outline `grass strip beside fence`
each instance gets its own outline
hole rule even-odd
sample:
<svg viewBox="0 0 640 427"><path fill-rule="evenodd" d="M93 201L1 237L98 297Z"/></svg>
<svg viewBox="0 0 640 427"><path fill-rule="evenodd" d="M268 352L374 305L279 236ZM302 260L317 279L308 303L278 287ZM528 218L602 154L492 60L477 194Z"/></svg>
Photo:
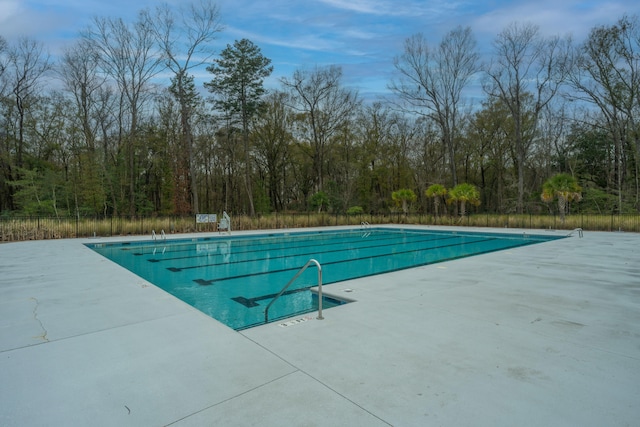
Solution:
<svg viewBox="0 0 640 427"><path fill-rule="evenodd" d="M640 232L640 214L616 215L593 215L579 214L567 216L563 222L559 216L547 215L521 215L475 214L460 218L446 216L389 214L377 215L354 215L319 213L275 213L267 215L248 216L242 215L232 215L232 230L250 230L283 229L347 225L357 226L365 222L372 225L381 224L405 224L537 229L570 230L577 228L590 231L613 231ZM163 231L167 234L216 231L216 224L197 224L194 217L108 217L104 218L92 217L0 217L0 241L4 242L84 237L102 237L136 235L149 235Z"/></svg>

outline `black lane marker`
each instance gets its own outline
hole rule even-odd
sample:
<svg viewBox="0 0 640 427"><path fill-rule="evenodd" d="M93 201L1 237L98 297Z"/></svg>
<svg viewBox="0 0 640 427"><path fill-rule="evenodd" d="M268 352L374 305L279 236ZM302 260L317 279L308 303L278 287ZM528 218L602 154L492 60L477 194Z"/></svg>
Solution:
<svg viewBox="0 0 640 427"><path fill-rule="evenodd" d="M243 305L248 308L259 306L257 301L261 301L267 299L271 299L275 298L278 294L274 293L270 294L252 298L246 298L241 296L230 298L233 300ZM299 289L289 290L284 292L282 295L288 295L305 291L310 288L301 288Z"/></svg>
<svg viewBox="0 0 640 427"><path fill-rule="evenodd" d="M217 241L211 240L208 242L218 244L232 242L236 245L240 245L243 250L239 250L235 253L240 253L261 252L265 250L265 245L269 248L275 245L285 245L290 249L290 238L293 237L297 243L313 243L299 246L296 248L301 248L311 246L318 246L314 239L317 239L317 235L304 233L299 235L290 234L286 235L279 235L257 236L263 242L255 242L248 244L252 240L248 239L221 239ZM340 240L349 241L362 238L362 231L353 231L351 232L337 232L333 233L323 232L318 232L324 236L339 236L338 240L320 244L323 245L341 243ZM171 245L171 253L188 252L192 251L193 244L198 242L189 242ZM158 262L179 259L188 259L207 256L211 254L194 255L155 259L151 262ZM377 230L389 236L384 239L395 238L398 234L386 230ZM187 246L187 249L176 249L176 248ZM431 236L435 233L427 233ZM204 238L206 240L211 238ZM270 239L274 241L267 241Z"/></svg>
<svg viewBox="0 0 640 427"><path fill-rule="evenodd" d="M240 296L231 298L233 300L243 305L248 308L250 308L258 306L260 304L256 303L253 299L248 299L244 297Z"/></svg>
<svg viewBox="0 0 640 427"><path fill-rule="evenodd" d="M315 248L332 245L354 243L362 241L362 237L358 231L357 236L346 236L342 237L337 241L333 241L321 243L315 242L309 242L309 239L295 243L306 243L298 245L287 245L286 242L279 242L277 247L274 248L275 243L269 243L253 245L251 246L268 246L265 248L252 248L249 246L244 246L249 250L234 250L232 254L236 255L257 252L262 253L266 250L294 249ZM414 234L406 233L408 234L389 233L384 237L375 241L380 242L395 239L399 237L419 238L427 236L437 236L432 233ZM202 257L217 256L222 256L216 253L216 254L195 255L174 257L170 257L159 259L153 258L146 260L150 262L163 262L175 260L193 259ZM439 236L428 240L438 240L442 238L452 238L447 235ZM464 235L455 235L452 237L460 237ZM209 266L219 264L206 264ZM178 251L170 251L174 253Z"/></svg>
<svg viewBox="0 0 640 427"><path fill-rule="evenodd" d="M286 268L264 272L256 272L233 276L223 277L210 280L219 282L236 279L264 275L289 271L296 271L300 269L300 267L293 267L289 268ZM393 256L406 253L410 253L424 250L426 249L412 249L408 250L391 253L374 255L365 257L353 258L347 260L329 261L322 264L323 268L326 265L338 264L346 262L351 262L363 259L372 259ZM447 247L452 247L466 244L486 242L496 240L496 238L488 238L470 242L463 242L433 247L425 250L439 249ZM448 258L445 260L455 259L456 257Z"/></svg>
<svg viewBox="0 0 640 427"><path fill-rule="evenodd" d="M221 265L237 264L267 260L272 260L284 258L288 258L292 256L302 256L319 254L317 250L310 252L290 254L285 254L273 257L266 257L242 260L195 265L183 267L167 267L167 269L173 272L179 272L183 270L211 267ZM373 244L365 246L360 246L355 249L357 250L361 250L373 248L378 248L386 246L394 246L402 244L408 244L455 239L466 236L452 235L443 238L435 239L428 239L414 240L410 242L397 242L395 243L382 245L378 244ZM332 253L350 251L355 248L345 248L343 249L331 251ZM424 248L427 249L436 249L442 247L453 246L451 245L447 245L445 246L438 246L431 248ZM311 246L317 248L319 245ZM424 236L415 236L419 238ZM476 242L468 242L472 244Z"/></svg>

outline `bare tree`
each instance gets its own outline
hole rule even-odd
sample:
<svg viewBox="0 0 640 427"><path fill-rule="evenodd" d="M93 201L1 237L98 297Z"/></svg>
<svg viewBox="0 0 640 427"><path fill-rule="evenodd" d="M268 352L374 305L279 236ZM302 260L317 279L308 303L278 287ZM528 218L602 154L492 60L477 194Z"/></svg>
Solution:
<svg viewBox="0 0 640 427"><path fill-rule="evenodd" d="M95 150L95 146L97 130L97 125L94 120L96 114L95 109L100 107L96 101L100 90L104 88L106 78L99 74L99 59L96 53L84 39L80 39L76 44L65 50L59 69L59 73L67 91L72 96L78 113L78 117L87 148L91 151Z"/></svg>
<svg viewBox="0 0 640 427"><path fill-rule="evenodd" d="M355 138L359 142L361 150L360 165L360 182L364 205L368 205L370 209L375 210L384 205L388 198L388 193L395 187L379 178L388 170L393 159L392 146L392 130L396 117L393 111L379 101L359 109L355 122Z"/></svg>
<svg viewBox="0 0 640 427"><path fill-rule="evenodd" d="M291 111L286 105L286 96L284 92L277 91L266 96L264 108L253 123L252 135L255 140L256 161L266 179L271 206L274 210L279 211L285 207L284 199L285 185L287 167L290 162L289 153L292 138L289 127L291 122Z"/></svg>
<svg viewBox="0 0 640 427"><path fill-rule="evenodd" d="M635 148L635 167L636 205L640 205L640 123L638 123L638 114L640 110L640 23L637 17L624 16L613 26L601 26L593 28L585 42L575 50L575 64L569 78L571 86L576 90L570 94L570 99L586 102L597 107L604 117L609 134L614 142L616 170L615 177L618 195L618 209L622 210L622 198L625 169L623 160L626 141L630 138Z"/></svg>
<svg viewBox="0 0 640 427"><path fill-rule="evenodd" d="M25 145L24 133L25 129L25 117L31 101L35 99L38 95L43 76L50 71L52 66L49 54L45 52L43 45L37 41L27 38L20 38L15 44L9 47L7 70L9 82L14 98L17 112L18 136L16 143L16 165L22 168Z"/></svg>
<svg viewBox="0 0 640 427"><path fill-rule="evenodd" d="M2 138L5 132L5 128L4 112L0 116L0 205L0 211L12 209L13 199L11 193L11 189L8 183L12 178L12 173L9 158L10 148L8 145L8 138ZM8 61L7 49L8 45L5 38L0 35L0 106L4 105L4 99L6 87L6 80L4 75Z"/></svg>
<svg viewBox="0 0 640 427"><path fill-rule="evenodd" d="M395 58L394 64L400 75L398 79L391 82L390 87L408 105L407 109L429 116L438 124L441 132L443 148L446 154L443 158L448 161L452 187L457 184L456 156L456 141L459 131L459 118L463 91L477 71L478 55L476 51L476 41L469 27L464 28L459 26L445 35L437 49L432 50L422 34L417 34L406 40L403 54Z"/></svg>
<svg viewBox="0 0 640 427"><path fill-rule="evenodd" d="M147 92L150 80L160 71L162 62L162 54L155 49L155 40L148 21L141 16L134 24L128 25L121 19L94 18L93 25L84 32L83 37L98 55L102 71L114 80L122 96L122 108L129 113L128 129L124 129L128 163L129 199L129 208L131 216L135 216L136 208L135 140L137 136L139 117Z"/></svg>
<svg viewBox="0 0 640 427"><path fill-rule="evenodd" d="M561 38L557 36L549 38L542 37L536 25L513 23L505 28L494 41L494 58L487 68L488 80L485 84L485 90L491 96L500 99L509 110L514 122L514 149L517 166L518 186L517 212L522 214L524 205L524 176L525 162L532 143L532 137L526 138L525 114L529 114L534 128L542 109L554 98L567 74L571 41L570 38Z"/></svg>
<svg viewBox="0 0 640 427"><path fill-rule="evenodd" d="M323 191L323 171L325 167L324 162L331 139L340 131L342 125L352 116L359 101L356 93L342 87L340 82L342 75L342 69L336 66L332 66L325 68L317 68L312 71L297 69L291 79L286 78L282 79L282 84L289 92L291 96L291 107L298 112L298 122L300 126L300 134L310 145L313 164L316 174L316 191Z"/></svg>
<svg viewBox="0 0 640 427"><path fill-rule="evenodd" d="M4 74L7 66L8 60L7 49L8 45L6 39L0 35L0 96L4 95L5 88L5 84Z"/></svg>
<svg viewBox="0 0 640 427"><path fill-rule="evenodd" d="M70 115L74 123L74 128L79 128L84 140L84 148L87 154L83 158L84 162L78 164L79 175L92 178L94 183L99 182L109 186L113 213L117 214L116 192L113 187L113 179L105 179L109 177L110 144L109 131L113 128L114 118L114 99L113 88L108 84L106 75L101 73L100 58L97 53L86 39L80 38L75 44L65 50L58 68L58 73L73 102L74 110ZM106 213L107 203L103 207ZM101 143L101 151L97 144Z"/></svg>
<svg viewBox="0 0 640 427"><path fill-rule="evenodd" d="M198 192L194 156L192 124L193 106L193 93L190 89L192 82L189 75L189 71L209 62L214 53L211 43L222 29L220 22L219 7L209 0L200 0L199 2L183 5L175 12L165 3L157 7L154 14L148 11L143 13L164 56L167 66L174 74L172 91L180 106L182 136L180 156L185 158L175 159L180 163L186 163L185 168L189 175L189 179L183 177L176 182L190 186L191 202L181 210L199 212ZM181 193L190 192L179 188L176 192Z"/></svg>

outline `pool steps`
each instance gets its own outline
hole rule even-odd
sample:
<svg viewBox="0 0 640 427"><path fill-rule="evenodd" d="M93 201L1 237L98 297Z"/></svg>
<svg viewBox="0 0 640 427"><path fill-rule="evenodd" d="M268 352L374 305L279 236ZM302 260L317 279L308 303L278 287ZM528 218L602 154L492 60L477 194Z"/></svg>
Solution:
<svg viewBox="0 0 640 427"><path fill-rule="evenodd" d="M575 229L568 233L567 236L567 237L571 236L575 233L577 232L580 239L581 238L583 237L583 229L581 228L575 228Z"/></svg>
<svg viewBox="0 0 640 427"><path fill-rule="evenodd" d="M315 264L317 268L318 272L318 313L317 320L323 320L322 311L322 268L319 262L314 259L310 259L294 276L282 289L272 300L267 306L265 310L265 324L268 323L268 311L271 306L287 289L291 285L311 264Z"/></svg>
<svg viewBox="0 0 640 427"><path fill-rule="evenodd" d="M152 230L151 237L152 235L152 240L156 240L158 239L158 235L156 234L155 230ZM161 230L160 237L162 240L166 240L166 235L164 230Z"/></svg>
<svg viewBox="0 0 640 427"><path fill-rule="evenodd" d="M218 226L217 227L219 232L224 231L228 233L230 236L231 232L231 221L230 217L225 210L224 212L223 210L223 215L222 219L218 222Z"/></svg>

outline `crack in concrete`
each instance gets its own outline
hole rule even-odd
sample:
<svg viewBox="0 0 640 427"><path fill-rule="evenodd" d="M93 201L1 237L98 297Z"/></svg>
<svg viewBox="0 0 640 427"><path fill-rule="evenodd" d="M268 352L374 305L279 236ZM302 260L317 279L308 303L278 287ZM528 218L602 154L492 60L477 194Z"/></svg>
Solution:
<svg viewBox="0 0 640 427"><path fill-rule="evenodd" d="M44 326L42 322L38 317L38 315L37 310L38 312L39 302L37 298L31 297L30 299L34 301L35 301L35 306L33 310L33 318L38 322L40 326L43 331L43 334L35 337L36 338L40 338L44 340L45 342L49 342L49 338L48 340L47 335L48 332Z"/></svg>

